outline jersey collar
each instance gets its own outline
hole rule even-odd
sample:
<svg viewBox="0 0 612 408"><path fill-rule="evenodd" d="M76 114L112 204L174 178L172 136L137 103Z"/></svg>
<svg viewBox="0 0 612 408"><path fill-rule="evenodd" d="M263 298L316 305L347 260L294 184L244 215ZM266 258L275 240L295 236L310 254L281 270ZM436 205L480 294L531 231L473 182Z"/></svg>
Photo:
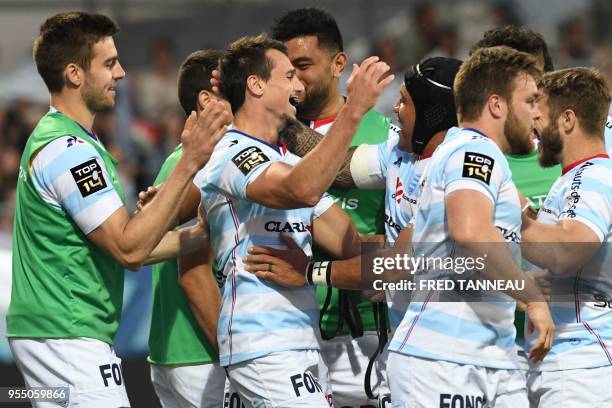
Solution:
<svg viewBox="0 0 612 408"><path fill-rule="evenodd" d="M480 135L486 138L490 138L487 135L480 131L474 128L463 128L466 130L472 131L479 134Z"/></svg>
<svg viewBox="0 0 612 408"><path fill-rule="evenodd" d="M609 158L609 154L599 154L592 156L582 159L571 164L567 166L562 169L562 175L564 175L571 170L581 164L587 161L597 158Z"/></svg>
<svg viewBox="0 0 612 408"><path fill-rule="evenodd" d="M279 141L278 145L274 146L263 140L247 134L241 131L235 129L231 129L226 133L236 133L238 134L259 142L264 144L268 146L276 151L280 154L283 155L287 152L287 148L286 147L283 143Z"/></svg>
<svg viewBox="0 0 612 408"><path fill-rule="evenodd" d="M99 141L98 137L96 136L94 132L91 132L84 127L78 122L70 118L68 118L75 122L88 136L97 142ZM52 105L50 105L50 109L49 112L52 113L58 113L65 116L62 112L58 110Z"/></svg>
<svg viewBox="0 0 612 408"><path fill-rule="evenodd" d="M331 117L318 120L309 120L305 121L305 125L306 124L311 128L316 130L316 129L320 127L331 123L335 121L336 117L337 116L333 116Z"/></svg>

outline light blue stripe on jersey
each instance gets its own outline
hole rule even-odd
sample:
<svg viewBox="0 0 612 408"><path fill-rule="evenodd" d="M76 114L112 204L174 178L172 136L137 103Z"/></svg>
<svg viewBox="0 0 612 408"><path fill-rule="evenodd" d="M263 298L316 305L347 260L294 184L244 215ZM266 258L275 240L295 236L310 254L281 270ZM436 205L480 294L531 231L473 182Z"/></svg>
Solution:
<svg viewBox="0 0 612 408"><path fill-rule="evenodd" d="M52 197L52 201L50 200L45 200L45 202L57 210L62 211L60 203L57 202L55 195L49 185L43 184L39 181L39 177L42 178L42 176L35 171L32 175L32 182L39 194L44 195L48 197Z"/></svg>
<svg viewBox="0 0 612 408"><path fill-rule="evenodd" d="M427 309L428 313L423 313L418 320L418 325L428 330L449 336L459 336L462 340L480 343L494 344L502 348L507 348L514 345L514 337L516 333L514 327L498 327L491 325L484 325L478 322L463 319L452 313L447 313L439 309L431 307ZM420 305L412 303L408 310L413 310ZM514 304L508 308L514 311Z"/></svg>
<svg viewBox="0 0 612 408"><path fill-rule="evenodd" d="M313 208L282 210L265 207L246 198L246 187L264 168L277 161L293 165L298 159L294 156L282 154L278 148L244 134L232 131L227 133L217 145L202 174L200 187L213 240L213 249L227 280L223 288L218 336L220 348L220 358L223 365L231 365L276 351L318 348L318 304L312 288L289 290L261 281L254 275L244 270L241 259L248 255L247 250L250 246L261 245L285 248L277 230L287 228L293 230L287 234L309 255L312 242L310 231L313 220Z"/></svg>
<svg viewBox="0 0 612 408"><path fill-rule="evenodd" d="M92 205L98 202L101 198L105 197L109 190L107 189L101 190L94 193L86 197L83 197L80 191L77 189L70 194L61 201L62 207L73 217L88 209ZM104 179L108 180L107 175Z"/></svg>
<svg viewBox="0 0 612 408"><path fill-rule="evenodd" d="M68 136L54 140L46 145L37 155L32 165L32 180L43 198L50 205L68 213L85 233L88 233L100 224L122 204L110 180L103 160L95 148L88 143L76 138L68 144ZM102 171L102 177L106 182L106 187L85 197L80 192L71 169L83 164L94 159Z"/></svg>
<svg viewBox="0 0 612 408"><path fill-rule="evenodd" d="M311 287L305 287L289 288L280 286L270 282L263 282L254 276L253 274L251 278L247 277L238 281L236 284L242 294L260 294L285 292L293 294L299 292L314 292ZM229 296L230 294L224 291L222 296Z"/></svg>
<svg viewBox="0 0 612 408"><path fill-rule="evenodd" d="M477 132L467 129L453 128L448 131L444 142L439 146L431 159L431 164L420 182L425 183L420 194L413 235L413 242L415 254L427 257L453 257L455 246L450 236L446 219L445 202L447 187L455 189L486 189L495 203L493 225L508 230L517 241L520 236L521 213L518 193L511 180L511 174L506 159L495 143ZM499 302L485 301L470 303L444 300L457 295L440 292L432 293L431 302L424 304L415 300L424 298L423 293L416 292L413 296L413 300L395 333L389 349L396 352L428 358L435 356L439 359L464 364L496 368L514 369L519 367L516 355L513 320L514 302L504 294L501 298L504 302L502 307ZM487 182L475 177L463 177L465 159L471 152L494 160ZM428 270L422 278L430 278L440 273L447 274L448 278L456 277L453 272ZM469 159L466 163L478 163Z"/></svg>
<svg viewBox="0 0 612 408"><path fill-rule="evenodd" d="M432 204L428 209L423 209L416 214L416 218L413 235L422 234L425 228L429 228L433 225L444 225L446 216L445 211L445 204L442 202Z"/></svg>
<svg viewBox="0 0 612 408"><path fill-rule="evenodd" d="M266 312L244 313L232 317L229 315L220 315L218 325L222 327L228 327L230 318L233 318L234 334L243 333L280 331L295 328L294 322L298 314L305 321L309 321L313 324L317 324L319 317L319 308L308 310L287 310Z"/></svg>
<svg viewBox="0 0 612 408"><path fill-rule="evenodd" d="M76 166L95 158L103 169L104 168L103 161L101 157L93 147L87 143L78 143L68 148L49 163L43 167L43 171L48 181L52 183L59 177L67 171Z"/></svg>

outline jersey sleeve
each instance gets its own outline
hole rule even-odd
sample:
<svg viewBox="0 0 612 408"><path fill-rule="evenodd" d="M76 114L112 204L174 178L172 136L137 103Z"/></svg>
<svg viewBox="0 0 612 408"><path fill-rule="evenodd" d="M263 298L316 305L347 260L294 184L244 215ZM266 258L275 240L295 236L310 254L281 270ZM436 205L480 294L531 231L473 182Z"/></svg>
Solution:
<svg viewBox="0 0 612 408"><path fill-rule="evenodd" d="M378 157L383 175L383 178L386 178L387 171L388 165L391 161L392 154L395 148L399 143L401 129L390 123L388 139L384 142L378 145Z"/></svg>
<svg viewBox="0 0 612 408"><path fill-rule="evenodd" d="M597 236L602 243L608 234L612 223L612 208L609 206L612 201L612 189L607 181L612 177L612 172L607 172L607 174L583 174L580 180L576 179L564 193L562 200L562 207L559 218L561 220L575 220L581 222L591 229Z"/></svg>
<svg viewBox="0 0 612 408"><path fill-rule="evenodd" d="M445 196L454 191L465 189L479 191L495 203L497 199L498 193L504 181L510 177L509 169L502 154L494 144L488 141L482 140L476 140L461 146L450 155L445 165Z"/></svg>
<svg viewBox="0 0 612 408"><path fill-rule="evenodd" d="M384 188L388 164L394 148L398 144L399 138L399 129L390 124L388 139L384 142L374 145L369 145L365 144L358 146L351 159L350 168L352 178L358 188Z"/></svg>
<svg viewBox="0 0 612 408"><path fill-rule="evenodd" d="M274 162L278 160L279 154L273 149L261 143L246 141L235 142L230 140L220 143L211 157L207 165L208 169L200 178L204 178L206 183L214 185L226 194L246 200L246 187Z"/></svg>
<svg viewBox="0 0 612 408"><path fill-rule="evenodd" d="M99 226L115 212L123 204L110 179L103 160L95 148L88 143L74 136L66 136L54 140L41 149L33 160L30 170L33 183L43 200L49 205L68 214L85 234L88 234Z"/></svg>

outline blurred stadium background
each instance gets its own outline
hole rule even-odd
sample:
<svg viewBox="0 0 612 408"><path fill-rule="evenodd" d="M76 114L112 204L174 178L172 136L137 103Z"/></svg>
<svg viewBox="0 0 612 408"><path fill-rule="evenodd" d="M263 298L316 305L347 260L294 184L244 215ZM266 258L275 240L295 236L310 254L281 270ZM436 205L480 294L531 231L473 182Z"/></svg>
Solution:
<svg viewBox="0 0 612 408"><path fill-rule="evenodd" d="M465 58L470 47L489 28L509 24L524 25L544 35L549 45L556 68L584 65L598 67L612 82L612 3L608 0L490 0L330 0L324 1L276 0L0 0L0 386L21 385L23 381L14 365L5 336L5 314L10 299L11 277L11 232L19 158L31 129L48 108L48 94L32 63L31 47L39 26L46 17L60 11L77 10L105 13L118 21L122 29L116 40L122 63L127 72L126 78L119 83L117 106L113 112L97 115L96 131L106 145L121 163L119 167L129 204L133 208L137 193L151 184L164 159L178 142L184 119L177 102L175 78L179 64L191 51L202 48L221 48L240 36L266 31L276 16L288 9L310 6L324 7L336 17L344 37L345 47L351 61L357 62L367 55L377 54L397 72L427 56L438 55ZM150 383L146 360L150 315L151 275L147 269L139 273L127 273L123 317L116 341L117 354L123 359L127 387L133 407L150 407L159 406ZM397 99L397 86L391 86L379 101L378 109L390 115L393 102ZM404 80L401 73L396 81Z"/></svg>

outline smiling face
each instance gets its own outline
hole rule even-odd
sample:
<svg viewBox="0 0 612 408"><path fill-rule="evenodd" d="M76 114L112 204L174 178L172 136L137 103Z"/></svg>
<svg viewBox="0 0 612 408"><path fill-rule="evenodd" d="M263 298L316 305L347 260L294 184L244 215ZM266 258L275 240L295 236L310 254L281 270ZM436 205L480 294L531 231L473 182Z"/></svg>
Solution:
<svg viewBox="0 0 612 408"><path fill-rule="evenodd" d="M116 48L112 37L105 37L93 46L93 57L89 69L85 71L85 76L83 84L81 88L81 95L88 109L92 112L99 112L106 111L114 107L116 95L116 83L125 76L125 72L119 62Z"/></svg>
<svg viewBox="0 0 612 408"><path fill-rule="evenodd" d="M402 84L400 88L400 98L396 103L394 107L394 111L397 115L399 123L401 127L400 137L398 146L402 151L413 151L412 145L413 135L415 125L416 115L415 107L412 99L404 84Z"/></svg>
<svg viewBox="0 0 612 408"><path fill-rule="evenodd" d="M262 101L268 110L281 118L287 118L294 119L296 115L296 108L292 102L299 94L304 92L304 88L301 82L297 79L296 70L291 63L286 55L275 49L269 49L266 53L267 58L271 61L273 67L269 79L265 83Z"/></svg>
<svg viewBox="0 0 612 408"><path fill-rule="evenodd" d="M510 148L510 153L518 155L525 155L531 153L534 148L533 138L536 134L536 122L540 117L540 112L537 104L538 96L538 91L536 83L534 79L531 75L521 74L514 79L513 89L510 102L508 104L508 114L504 126L504 132Z"/></svg>
<svg viewBox="0 0 612 408"><path fill-rule="evenodd" d="M298 107L298 114L300 118L316 119L318 114L328 101L333 88L338 85L334 75L336 68L335 54L330 53L329 51L319 46L318 36L314 35L293 38L285 42L288 50L288 57L295 68L298 79L302 82L305 90L298 95L300 103Z"/></svg>

